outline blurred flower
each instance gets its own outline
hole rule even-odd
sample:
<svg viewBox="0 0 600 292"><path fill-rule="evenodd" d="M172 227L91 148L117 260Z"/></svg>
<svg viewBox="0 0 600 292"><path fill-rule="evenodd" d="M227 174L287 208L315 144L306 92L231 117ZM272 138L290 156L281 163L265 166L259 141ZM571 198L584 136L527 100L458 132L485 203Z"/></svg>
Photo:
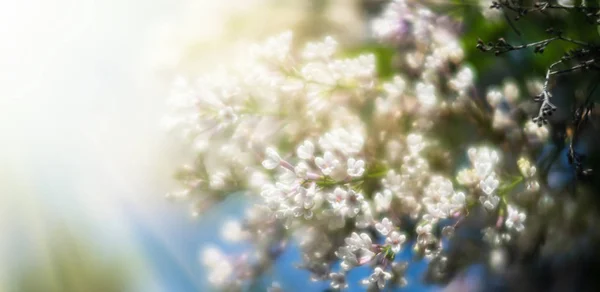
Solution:
<svg viewBox="0 0 600 292"><path fill-rule="evenodd" d="M523 224L526 218L526 214L515 207L511 205L507 205L507 215L505 224L507 228L517 230L515 231L520 232L525 228Z"/></svg>
<svg viewBox="0 0 600 292"><path fill-rule="evenodd" d="M229 220L224 223L221 229L221 235L225 240L233 242L237 242L242 240L247 239L248 235L243 229L239 221L235 220Z"/></svg>
<svg viewBox="0 0 600 292"><path fill-rule="evenodd" d="M369 277L369 278L365 280L364 279L362 283L366 285L371 285L375 283L379 290L380 289L384 289L387 281L389 281L392 277L391 273L385 271L380 267L375 267L374 271L373 272Z"/></svg>
<svg viewBox="0 0 600 292"><path fill-rule="evenodd" d="M390 245L392 250L394 253L398 253L400 250L402 245L406 240L406 235L396 231L392 231L386 239L386 243Z"/></svg>
<svg viewBox="0 0 600 292"><path fill-rule="evenodd" d="M221 286L228 283L227 282L233 274L233 265L229 262L224 254L220 250L215 247L206 247L202 253L202 261L207 268L208 271L210 271L207 277L212 284L216 286Z"/></svg>

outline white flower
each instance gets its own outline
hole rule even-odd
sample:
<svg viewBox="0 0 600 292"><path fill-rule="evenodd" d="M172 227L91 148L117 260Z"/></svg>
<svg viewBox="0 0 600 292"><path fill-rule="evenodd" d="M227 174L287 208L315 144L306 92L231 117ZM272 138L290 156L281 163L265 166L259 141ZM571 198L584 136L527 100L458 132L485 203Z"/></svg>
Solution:
<svg viewBox="0 0 600 292"><path fill-rule="evenodd" d="M496 107L498 106L503 99L504 98L501 92L496 90L491 90L487 92L486 98L487 100L490 105L495 108Z"/></svg>
<svg viewBox="0 0 600 292"><path fill-rule="evenodd" d="M278 182L288 186L293 186L296 181L297 183L298 177L295 172L290 170L286 168L282 168L282 170L278 177Z"/></svg>
<svg viewBox="0 0 600 292"><path fill-rule="evenodd" d="M351 218L355 217L360 212L364 205L364 198L361 193L357 193L353 190L348 190L344 204L341 209L341 214L347 216Z"/></svg>
<svg viewBox="0 0 600 292"><path fill-rule="evenodd" d="M323 156L324 157L316 157L315 159L315 163L321 170L324 175L328 175L332 173L332 172L339 164L339 162L331 152L327 151L326 151Z"/></svg>
<svg viewBox="0 0 600 292"><path fill-rule="evenodd" d="M509 103L512 103L519 98L520 92L518 85L513 81L509 81L504 84L504 85L503 89L504 95Z"/></svg>
<svg viewBox="0 0 600 292"><path fill-rule="evenodd" d="M427 108L432 106L435 105L437 99L434 85L420 82L416 84L416 91L417 97L419 101L423 106Z"/></svg>
<svg viewBox="0 0 600 292"><path fill-rule="evenodd" d="M381 290L385 288L386 282L392 278L392 277L391 273L385 271L380 267L376 267L373 272L368 279L363 280L362 282L365 286L366 285L376 284L379 289Z"/></svg>
<svg viewBox="0 0 600 292"><path fill-rule="evenodd" d="M346 246L342 246L335 253L335 255L343 261L340 264L343 270L349 270L353 268L354 267L359 265L359 262L353 250Z"/></svg>
<svg viewBox="0 0 600 292"><path fill-rule="evenodd" d="M397 231L392 231L386 239L386 244L390 245L392 250L394 253L398 253L400 250L402 245L406 240L406 235Z"/></svg>
<svg viewBox="0 0 600 292"><path fill-rule="evenodd" d="M307 140L305 141L298 147L296 152L298 157L305 160L310 159L313 157L314 152L315 148L313 143Z"/></svg>
<svg viewBox="0 0 600 292"><path fill-rule="evenodd" d="M382 192L377 192L374 197L375 206L375 210L378 212L383 212L387 210L390 206L392 199L392 192L387 189Z"/></svg>
<svg viewBox="0 0 600 292"><path fill-rule="evenodd" d="M337 43L332 37L328 36L321 42L308 43L302 53L303 57L308 60L323 59L327 59L333 56L337 48Z"/></svg>
<svg viewBox="0 0 600 292"><path fill-rule="evenodd" d="M347 191L339 187L335 187L337 188L333 191L334 192L329 194L327 199L330 203L334 209L340 209L343 204L347 196Z"/></svg>
<svg viewBox="0 0 600 292"><path fill-rule="evenodd" d="M362 232L359 236L356 232L353 232L350 237L346 238L345 241L346 245L339 248L335 253L338 258L342 259L341 267L346 270L358 265L363 264L371 260L375 255L375 253L371 251L372 245L372 241L368 234Z"/></svg>
<svg viewBox="0 0 600 292"><path fill-rule="evenodd" d="M348 283L346 282L346 278L344 274L342 273L330 273L329 275L330 281L331 279L330 286L331 288L336 290L340 290L348 288Z"/></svg>
<svg viewBox="0 0 600 292"><path fill-rule="evenodd" d="M310 209L315 205L315 201L317 193L316 189L316 185L313 183L309 188L299 187L294 197L294 201L297 205L297 206L301 207L305 209Z"/></svg>
<svg viewBox="0 0 600 292"><path fill-rule="evenodd" d="M431 224L425 223L426 224L421 224L416 227L416 231L418 235L427 234L431 233L433 228Z"/></svg>
<svg viewBox="0 0 600 292"><path fill-rule="evenodd" d="M482 147L477 149L471 147L468 151L468 155L475 170L477 176L482 179L489 175L493 170L496 164L499 160L499 156L497 152L486 147Z"/></svg>
<svg viewBox="0 0 600 292"><path fill-rule="evenodd" d="M374 218L372 213L371 208L369 203L363 200L358 211L361 214L357 214L355 224L356 227L360 229L364 229L370 227L374 221ZM362 199L362 194L361 197Z"/></svg>
<svg viewBox="0 0 600 292"><path fill-rule="evenodd" d="M530 161L522 157L517 161L517 164L521 173L522 173L525 178L530 178L534 176L536 172L536 167L532 165Z"/></svg>
<svg viewBox="0 0 600 292"><path fill-rule="evenodd" d="M253 54L255 58L263 58L268 60L271 59L281 62L287 57L288 57L291 46L293 35L291 31L287 31L283 33L269 38L261 45L255 45L250 48L251 53Z"/></svg>
<svg viewBox="0 0 600 292"><path fill-rule="evenodd" d="M335 213L342 216L347 216L352 218L356 216L360 211L364 202L364 198L362 194L357 193L353 190L346 190L342 188L338 187L333 192L328 195L327 199Z"/></svg>
<svg viewBox="0 0 600 292"><path fill-rule="evenodd" d="M524 222L526 218L526 214L515 207L511 205L507 205L507 215L506 219L505 224L507 228L516 230L517 232L521 232L524 228Z"/></svg>
<svg viewBox="0 0 600 292"><path fill-rule="evenodd" d="M350 250L355 251L361 249L365 249L370 250L372 245L372 241L369 235L365 233L361 233L360 236L357 232L353 232L350 237L346 238L345 241L346 244Z"/></svg>
<svg viewBox="0 0 600 292"><path fill-rule="evenodd" d="M306 178L309 171L309 166L303 161L299 163L298 164L294 169L295 174L300 178Z"/></svg>
<svg viewBox="0 0 600 292"><path fill-rule="evenodd" d="M479 179L474 170L470 169L463 169L457 174L457 178L456 178L459 184L463 185L470 186L474 185L479 182Z"/></svg>
<svg viewBox="0 0 600 292"><path fill-rule="evenodd" d="M347 174L353 177L358 177L362 176L365 170L364 165L365 167L365 162L362 160L356 160L353 158L349 158L347 161Z"/></svg>
<svg viewBox="0 0 600 292"><path fill-rule="evenodd" d="M202 260L205 266L207 266L209 271L208 278L209 281L212 285L219 286L226 284L234 272L233 266L223 253L218 249L214 247L208 247L203 250L202 256Z"/></svg>
<svg viewBox="0 0 600 292"><path fill-rule="evenodd" d="M218 171L210 176L210 181L209 183L211 188L216 189L221 189L225 187L226 179L228 174L222 171Z"/></svg>
<svg viewBox="0 0 600 292"><path fill-rule="evenodd" d="M464 193L462 192L456 192L452 197L451 201L454 205L456 207L462 207L465 205L466 201L466 197Z"/></svg>
<svg viewBox="0 0 600 292"><path fill-rule="evenodd" d="M422 136L417 134L412 133L407 136L406 143L409 149L412 154L416 154L422 150L425 146L424 140Z"/></svg>
<svg viewBox="0 0 600 292"><path fill-rule="evenodd" d="M449 81L450 86L457 91L461 95L463 95L468 88L473 84L474 75L473 71L469 68L467 67L463 67L457 74L453 79Z"/></svg>
<svg viewBox="0 0 600 292"><path fill-rule="evenodd" d="M479 199L482 205L489 211L493 211L497 206L500 200L501 199L497 196L495 195L492 195L488 196L483 196L479 197Z"/></svg>
<svg viewBox="0 0 600 292"><path fill-rule="evenodd" d="M488 195L490 195L498 188L499 184L499 180L496 179L494 174L492 174L480 182L480 187L482 191Z"/></svg>
<svg viewBox="0 0 600 292"><path fill-rule="evenodd" d="M281 161L281 158L275 149L270 147L266 149L265 153L266 157L262 164L266 169L274 169L278 167Z"/></svg>
<svg viewBox="0 0 600 292"><path fill-rule="evenodd" d="M336 128L336 129L326 133L321 137L319 139L319 145L323 150L328 151L338 151L346 155L352 155L360 152L364 144L365 138L357 131L349 131L343 128Z"/></svg>
<svg viewBox="0 0 600 292"><path fill-rule="evenodd" d="M387 235L392 231L394 227L392 222L386 217L384 218L383 218L381 222L376 223L375 226L376 230L382 234L383 236Z"/></svg>
<svg viewBox="0 0 600 292"><path fill-rule="evenodd" d="M238 242L246 238L248 234L247 233L247 232L243 230L242 226L238 220L227 220L223 225L221 229L221 237L227 241L234 242Z"/></svg>
<svg viewBox="0 0 600 292"><path fill-rule="evenodd" d="M454 193L452 182L444 177L438 176L434 176L424 190L425 196L422 201L429 214L424 215L424 219L430 221L436 221L439 219L447 218L453 213L464 207L465 197L463 193Z"/></svg>
<svg viewBox="0 0 600 292"><path fill-rule="evenodd" d="M388 98L394 99L401 96L405 89L406 85L406 81L399 76L394 76L393 81L394 82L387 82L383 84L383 88L384 90L387 94Z"/></svg>

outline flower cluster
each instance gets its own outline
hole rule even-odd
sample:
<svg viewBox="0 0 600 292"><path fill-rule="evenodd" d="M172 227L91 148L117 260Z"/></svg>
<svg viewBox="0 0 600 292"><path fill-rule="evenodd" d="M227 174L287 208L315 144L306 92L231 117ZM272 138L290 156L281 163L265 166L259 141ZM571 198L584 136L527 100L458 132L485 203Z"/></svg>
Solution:
<svg viewBox="0 0 600 292"><path fill-rule="evenodd" d="M415 1L396 0L390 3L383 16L373 22L375 32L384 39L408 49L400 55L406 57L397 69L403 73L387 77L378 74L375 55L368 52L352 57L341 58L337 42L331 36L297 49L289 32L268 39L261 45L253 45L235 67L217 71L194 82L182 81L175 86L172 102L171 127L184 136L193 148L194 160L177 174L184 188L171 196L191 198L197 214L238 191L243 191L252 201L242 224L232 221L226 223L224 237L230 240L246 240L254 244L254 252L226 258L212 248L204 253L204 263L213 270L208 279L216 285L234 287L258 277L292 241L298 243L303 260L298 266L309 271L314 281L328 281L332 289L345 289L350 283L345 275L358 266L370 266L371 274L360 283L374 289L406 285L405 273L409 262L396 256L407 247L429 260L445 259L443 237L451 234L438 230L459 227L474 208L483 208L501 223L490 226L493 230L523 232L526 223L524 209L511 195L525 183L528 191L537 192L536 168L528 160L520 159L515 169L513 155L501 155L498 149L489 147L465 148L500 134L512 137L517 133L519 143L529 143L533 134L526 127L505 123L489 111L499 111L519 95L518 90L505 85L504 92L490 91L485 100L473 97L475 73L462 62L462 51L455 36L442 19ZM491 127L484 134L449 143L443 132L458 122L473 127ZM468 155L471 167L459 171L460 155ZM545 138L536 134L536 143Z"/></svg>

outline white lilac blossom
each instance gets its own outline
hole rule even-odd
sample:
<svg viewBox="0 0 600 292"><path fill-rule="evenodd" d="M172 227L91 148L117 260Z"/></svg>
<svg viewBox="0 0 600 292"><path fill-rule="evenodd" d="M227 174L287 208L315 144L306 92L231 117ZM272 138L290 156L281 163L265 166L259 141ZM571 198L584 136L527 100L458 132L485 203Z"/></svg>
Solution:
<svg viewBox="0 0 600 292"><path fill-rule="evenodd" d="M357 160L353 158L349 158L347 162L347 171L348 175L354 177L358 177L362 176L365 170L364 165L365 167L365 162L362 160Z"/></svg>
<svg viewBox="0 0 600 292"><path fill-rule="evenodd" d="M515 81L509 80L504 83L503 89L503 93L507 102L512 103L517 100L520 94L519 86L514 82Z"/></svg>
<svg viewBox="0 0 600 292"><path fill-rule="evenodd" d="M536 167L532 165L530 161L523 157L521 157L517 162L517 164L521 173L525 178L529 178L533 177L536 173Z"/></svg>
<svg viewBox="0 0 600 292"><path fill-rule="evenodd" d="M479 178L476 173L473 169L461 169L463 170L459 171L456 178L459 184L463 185L468 186L476 185L479 181Z"/></svg>
<svg viewBox="0 0 600 292"><path fill-rule="evenodd" d="M512 229L513 229L518 232L520 232L525 228L524 226L524 222L526 218L526 214L515 207L511 205L507 205L507 212L505 224L507 228Z"/></svg>
<svg viewBox="0 0 600 292"><path fill-rule="evenodd" d="M336 167L340 164L338 159L334 156L334 154L328 151L327 150L322 157L316 157L315 159L315 163L324 175L330 175Z"/></svg>
<svg viewBox="0 0 600 292"><path fill-rule="evenodd" d="M305 48L302 53L303 58L308 60L315 59L327 59L333 56L336 51L338 45L336 40L329 36L324 39L324 42L316 43L309 43Z"/></svg>
<svg viewBox="0 0 600 292"><path fill-rule="evenodd" d="M480 179L485 178L492 173L496 164L499 160L499 156L497 151L491 149L486 147L479 148L470 148L467 153L472 164L476 174Z"/></svg>
<svg viewBox="0 0 600 292"><path fill-rule="evenodd" d="M393 229L393 223L386 217L384 218L383 218L381 222L376 223L375 226L376 230L384 236L389 234Z"/></svg>
<svg viewBox="0 0 600 292"><path fill-rule="evenodd" d="M491 106L495 108L502 102L504 98L502 93L500 91L496 90L489 90L487 93L486 98L488 102Z"/></svg>
<svg viewBox="0 0 600 292"><path fill-rule="evenodd" d="M363 205L363 199L364 201L363 194L357 193L353 190L344 190L337 188L333 195L335 196L335 199L330 201L331 205L336 213L343 217L346 216L352 218L356 216L360 212Z"/></svg>
<svg viewBox="0 0 600 292"><path fill-rule="evenodd" d="M373 245L370 236L365 233L357 234L355 231L351 236L345 239L345 246L340 247L335 253L338 258L342 260L341 265L344 270L349 270L356 266L362 265L371 261L376 254L372 250Z"/></svg>
<svg viewBox="0 0 600 292"><path fill-rule="evenodd" d="M424 140L422 136L417 134L412 133L407 136L407 143L408 147L412 154L413 153L417 153L421 151L425 146Z"/></svg>
<svg viewBox="0 0 600 292"><path fill-rule="evenodd" d="M267 148L265 152L266 159L262 162L263 167L267 168L268 169L273 169L279 166L281 159L279 155L275 149L271 148Z"/></svg>
<svg viewBox="0 0 600 292"><path fill-rule="evenodd" d="M431 107L435 105L437 100L436 94L435 92L435 88L432 84L424 83L417 83L416 85L416 89L418 100L426 107Z"/></svg>
<svg viewBox="0 0 600 292"><path fill-rule="evenodd" d="M341 260L340 264L343 270L347 271L355 267L360 265L356 255L353 251L348 248L349 247L341 246L335 253L336 256Z"/></svg>
<svg viewBox="0 0 600 292"><path fill-rule="evenodd" d="M500 183L498 179L496 179L494 174L489 174L484 180L480 181L480 187L483 192L488 195L492 195L497 188L498 188L499 184Z"/></svg>
<svg viewBox="0 0 600 292"><path fill-rule="evenodd" d="M360 236L357 232L353 232L350 237L346 238L345 241L349 249L355 251L360 249L369 250L370 250L372 245L372 241L369 235L365 233L361 233Z"/></svg>
<svg viewBox="0 0 600 292"><path fill-rule="evenodd" d="M332 289L340 290L348 288L348 284L346 280L346 276L344 274L340 273L330 273L329 275L330 281L331 279L330 285Z"/></svg>
<svg viewBox="0 0 600 292"><path fill-rule="evenodd" d="M472 70L470 68L466 67L464 68L463 68L456 74L455 78L454 78L449 81L449 85L458 92L461 96L465 94L468 89L473 85L474 74Z"/></svg>
<svg viewBox="0 0 600 292"><path fill-rule="evenodd" d="M492 211L495 210L498 205L500 201L500 197L499 197L495 195L491 195L487 196L483 196L479 197L481 203L483 207L485 207L488 211Z"/></svg>
<svg viewBox="0 0 600 292"><path fill-rule="evenodd" d="M380 267L375 267L374 271L373 272L369 277L368 279L363 280L362 284L369 285L375 285L380 289L384 289L387 281L388 281L392 278L392 274L384 270Z"/></svg>
<svg viewBox="0 0 600 292"><path fill-rule="evenodd" d="M374 197L375 208L377 212L384 212L390 207L392 200L392 196L393 196L391 191L386 189L381 192L377 192Z"/></svg>
<svg viewBox="0 0 600 292"><path fill-rule="evenodd" d="M397 231L392 231L388 236L386 239L386 244L388 244L391 248L394 253L398 253L406 240L406 235Z"/></svg>
<svg viewBox="0 0 600 292"><path fill-rule="evenodd" d="M401 49L398 55L400 69L388 78L378 75L375 54L366 53L353 57L341 57L343 50L333 36L296 48L292 33L286 32L253 46L231 66L200 77L180 81L174 86L171 104L174 112L168 123L189 145L194 158L176 174L183 187L169 196L190 200L196 215L236 193L246 195L251 203L241 220L224 222L221 234L228 241L249 241L251 250L232 255L213 248L205 249L202 262L209 268L208 280L220 289L253 281L289 246L298 246L302 255L301 268L307 270L314 281L328 281L332 289L347 289L346 273L359 266L370 268L371 275L362 282L378 290L393 285L406 286L404 275L408 263L393 262L396 254L406 247L429 259L443 255L442 236L437 231L447 222L458 225L470 216L472 210L482 207L501 224L483 226L482 230L506 228L517 231L523 231L525 216L512 192L538 192L537 169L528 159L512 160L525 155L494 146L465 148L474 143L491 143L490 136L474 130L467 140L448 144L440 135L455 119L469 124L484 118L483 126L497 124L492 133L512 131L523 137L519 149L531 149L548 136L546 128L518 127L506 115L493 119L495 112L517 100L518 88L507 82L502 91L490 90L487 95L489 106L472 95L475 72L462 62L464 54L452 26L416 0L394 0L386 7L382 16L372 22L373 30L380 40ZM472 114L485 113L474 120Z"/></svg>
<svg viewBox="0 0 600 292"><path fill-rule="evenodd" d="M234 242L238 242L247 238L248 236L247 232L245 231L239 221L235 220L228 220L228 221L224 223L221 229L221 234L222 238L228 241Z"/></svg>
<svg viewBox="0 0 600 292"><path fill-rule="evenodd" d="M221 189L225 187L227 175L227 173L223 171L218 171L220 172L216 172L210 176L210 179L209 184L211 188L216 189Z"/></svg>
<svg viewBox="0 0 600 292"><path fill-rule="evenodd" d="M455 192L451 181L440 176L433 176L430 181L429 184L425 187L424 192L423 204L428 212L424 217L424 219L432 222L449 217L452 214L462 209L465 203L465 195L460 192Z"/></svg>
<svg viewBox="0 0 600 292"><path fill-rule="evenodd" d="M304 141L297 149L297 155L300 159L304 159L307 160L312 158L314 153L315 148L312 142L308 141Z"/></svg>
<svg viewBox="0 0 600 292"><path fill-rule="evenodd" d="M210 283L216 286L221 286L227 283L231 276L232 277L234 272L234 268L232 264L220 250L215 247L206 247L202 253L202 261L207 268L206 270L209 272L207 277Z"/></svg>
<svg viewBox="0 0 600 292"><path fill-rule="evenodd" d="M496 173L496 169L500 160L500 156L496 150L488 147L480 147L478 148L470 148L467 152L472 168L468 169L464 169L460 171L457 177L458 182L466 186L477 186L481 192L478 199L482 206L489 211L495 210L501 201L501 197L498 194L498 190L501 182Z"/></svg>

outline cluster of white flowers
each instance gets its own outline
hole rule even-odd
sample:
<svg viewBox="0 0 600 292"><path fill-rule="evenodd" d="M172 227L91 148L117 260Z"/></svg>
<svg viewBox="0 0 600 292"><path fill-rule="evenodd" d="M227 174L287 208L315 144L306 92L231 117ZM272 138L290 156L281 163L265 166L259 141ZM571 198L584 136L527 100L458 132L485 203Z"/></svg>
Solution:
<svg viewBox="0 0 600 292"><path fill-rule="evenodd" d="M184 168L190 189L233 191L237 185L242 189L253 182L248 178L259 179L258 175L248 175L256 171L256 160L265 147L286 140L296 140L338 123L354 124L356 117L350 116L346 109L338 106L347 102L364 103L365 98L376 93L374 56L367 54L349 59L337 59L332 56L336 49L336 42L330 36L322 42L309 44L297 59L291 52L292 35L290 31L270 39L260 46L253 46L250 53L237 67L230 70L221 70L203 77L194 82L180 80L176 83L170 100L173 110L167 121L169 127L175 129L191 142L200 165L192 165ZM352 139L349 133L336 132L323 139L337 143L337 139ZM347 147L357 147L360 141L345 141L354 144ZM360 161L354 168L360 172ZM333 116L347 117L338 119Z"/></svg>
<svg viewBox="0 0 600 292"><path fill-rule="evenodd" d="M345 275L355 267L370 265L373 273L361 282L372 288L383 289L389 284L405 286L404 272L408 264L395 258L409 243L418 254L430 259L443 256L442 236L436 231L452 222L453 227L469 216L469 211L481 206L503 223L492 228L523 232L526 215L521 207L508 194L524 182L529 192L539 191L535 166L524 159L518 161L518 181L504 176L510 163L502 160L498 150L486 147L472 148L466 151L471 167L456 173L460 161L451 154L464 155L463 147L474 142L476 135L453 146L445 144L440 131L453 124L444 120L449 117L481 126L501 124L495 114L483 114L490 109L499 110L501 104L514 101L518 96L518 88L505 86L504 91L489 91L486 106L478 106L483 100L473 101L475 73L462 62L462 51L455 36L435 14L414 1L397 0L390 3L383 16L373 24L380 36L409 48L402 69L411 74L382 77L377 74L376 55L366 53L350 58L339 58L338 43L331 36L297 50L289 32L271 38L261 45L253 45L236 67L220 70L195 82L177 82L172 102L174 111L169 124L188 140L194 151L194 164L183 167L178 176L184 188L171 196L193 199L197 214L240 189L250 196L252 204L242 222L230 221L224 226L223 238L231 241L248 240L257 248L251 264L246 256L226 258L214 248L204 252L204 264L210 267L209 281L221 286L258 277L270 261L274 261L290 240L298 241L303 260L299 267L310 271L313 280L329 281L332 289L343 289L349 286ZM511 126L510 130L526 135L527 129ZM507 134L507 127L494 126L492 130Z"/></svg>
<svg viewBox="0 0 600 292"><path fill-rule="evenodd" d="M419 85L418 92L423 91L424 99L435 101L432 84L436 81L436 71L442 69L449 63L459 64L463 59L464 53L457 39L449 21L440 17L417 1L405 0L395 0L390 2L384 10L381 16L372 21L372 30L378 38L402 47L404 52L405 60L409 68L420 71L425 82ZM466 67L458 73L451 83L459 92L472 85L473 72ZM423 48L428 48L424 52Z"/></svg>
<svg viewBox="0 0 600 292"><path fill-rule="evenodd" d="M227 257L222 252L222 251L215 247L208 247L203 250L202 256L202 260L205 266L209 267L209 273L207 277L210 282L217 286L221 286L226 284L233 279L231 279L234 273L234 267Z"/></svg>
<svg viewBox="0 0 600 292"><path fill-rule="evenodd" d="M484 147L479 148L469 148L468 153L469 159L472 165L472 168L463 170L457 175L457 181L462 184L468 186L473 185L477 185L484 194L478 198L486 209L491 210L495 209L498 205L500 198L496 193L500 183L498 176L495 171L496 165L500 159L497 151Z"/></svg>
<svg viewBox="0 0 600 292"><path fill-rule="evenodd" d="M465 205L465 194L462 192L455 192L451 181L441 176L433 176L424 190L425 197L423 199L423 203L428 213L422 218L425 220L434 223L441 219L447 218L453 214L463 209Z"/></svg>

